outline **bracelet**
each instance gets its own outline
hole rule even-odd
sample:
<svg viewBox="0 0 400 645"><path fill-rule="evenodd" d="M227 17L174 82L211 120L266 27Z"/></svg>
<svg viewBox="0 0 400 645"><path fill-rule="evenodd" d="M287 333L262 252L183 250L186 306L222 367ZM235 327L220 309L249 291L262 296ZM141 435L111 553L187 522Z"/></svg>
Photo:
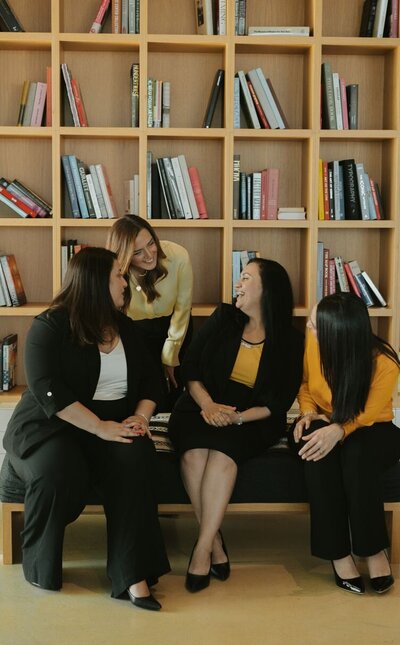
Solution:
<svg viewBox="0 0 400 645"><path fill-rule="evenodd" d="M244 421L242 417L240 412L236 411L236 413L238 416L238 420L236 424L238 426L239 426L243 425Z"/></svg>
<svg viewBox="0 0 400 645"><path fill-rule="evenodd" d="M143 413L135 412L136 416L140 416L144 418L147 423L148 426L149 424L149 420Z"/></svg>

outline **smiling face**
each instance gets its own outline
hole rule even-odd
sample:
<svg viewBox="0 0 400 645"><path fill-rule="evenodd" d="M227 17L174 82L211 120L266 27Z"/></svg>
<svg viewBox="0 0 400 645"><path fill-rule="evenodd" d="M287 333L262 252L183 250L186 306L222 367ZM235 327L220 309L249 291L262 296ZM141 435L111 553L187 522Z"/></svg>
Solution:
<svg viewBox="0 0 400 645"><path fill-rule="evenodd" d="M124 305L124 294L127 283L122 274L120 268L119 263L115 259L110 275L109 283L110 293L113 301L116 308L119 309Z"/></svg>
<svg viewBox="0 0 400 645"><path fill-rule="evenodd" d="M138 234L134 242L134 250L131 262L131 267L135 273L143 273L143 271L149 271L156 268L158 251L157 246L150 232L143 228Z"/></svg>
<svg viewBox="0 0 400 645"><path fill-rule="evenodd" d="M306 325L309 330L311 330L313 334L317 337L316 315L317 309L317 305L314 305L309 318Z"/></svg>
<svg viewBox="0 0 400 645"><path fill-rule="evenodd" d="M237 294L236 307L248 315L258 312L261 308L262 284L260 273L257 263L249 263L241 273L240 278L235 287L236 293Z"/></svg>

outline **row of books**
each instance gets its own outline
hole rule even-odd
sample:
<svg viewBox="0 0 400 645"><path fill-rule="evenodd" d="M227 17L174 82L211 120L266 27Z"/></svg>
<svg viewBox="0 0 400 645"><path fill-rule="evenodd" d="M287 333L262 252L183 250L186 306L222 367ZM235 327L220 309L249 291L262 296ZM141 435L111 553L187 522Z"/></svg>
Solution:
<svg viewBox="0 0 400 645"><path fill-rule="evenodd" d="M18 335L15 333L11 333L0 340L0 391L10 391L16 384L16 369L17 361Z"/></svg>
<svg viewBox="0 0 400 645"><path fill-rule="evenodd" d="M236 285L240 278L241 273L249 261L249 260L260 256L260 252L251 250L232 250L232 298L234 299L236 296Z"/></svg>
<svg viewBox="0 0 400 645"><path fill-rule="evenodd" d="M17 126L38 127L52 125L51 94L51 68L47 66L47 82L25 80L23 84L17 122Z"/></svg>
<svg viewBox="0 0 400 645"><path fill-rule="evenodd" d="M376 285L365 270L361 270L357 260L346 261L340 256L330 257L329 249L325 248L323 242L318 242L317 253L317 296L318 300L327 295L339 292L353 292L364 301L367 307L375 306L380 307L386 307L387 303L383 296Z"/></svg>
<svg viewBox="0 0 400 645"><path fill-rule="evenodd" d="M170 82L149 78L147 82L147 127L152 128L169 127L170 123L170 95L171 91Z"/></svg>
<svg viewBox="0 0 400 645"><path fill-rule="evenodd" d="M67 269L68 263L72 257L76 254L82 249L89 246L87 243L78 243L78 239L68 239L61 242L61 282L63 283Z"/></svg>
<svg viewBox="0 0 400 645"><path fill-rule="evenodd" d="M273 168L266 169L249 173L240 171L240 154L234 154L233 167L233 219L256 220L273 219L277 219L278 209L279 177L279 168Z"/></svg>
<svg viewBox="0 0 400 645"><path fill-rule="evenodd" d="M66 187L71 209L71 215L65 215L75 218L117 218L118 214L107 172L104 164L99 163L87 165L74 155L62 155L61 159Z"/></svg>
<svg viewBox="0 0 400 645"><path fill-rule="evenodd" d="M0 31L21 32L25 31L21 23L18 19L14 11L6 0L0 0Z"/></svg>
<svg viewBox="0 0 400 645"><path fill-rule="evenodd" d="M345 80L336 72L332 72L331 64L326 62L321 64L321 123L323 128L328 129L346 130L349 129L358 129L358 84L346 84Z"/></svg>
<svg viewBox="0 0 400 645"><path fill-rule="evenodd" d="M197 33L201 35L226 35L226 6L227 0L194 0L194 6L196 22Z"/></svg>
<svg viewBox="0 0 400 645"><path fill-rule="evenodd" d="M364 0L360 28L359 36L363 37L388 37L397 38L399 34L399 0Z"/></svg>
<svg viewBox="0 0 400 645"><path fill-rule="evenodd" d="M88 127L88 120L79 85L77 81L72 76L70 69L66 63L62 63L61 66L62 76L67 97L67 104L70 110L70 117L72 117L72 122L75 127ZM71 120L67 116L66 123Z"/></svg>
<svg viewBox="0 0 400 645"><path fill-rule="evenodd" d="M16 261L15 256L11 254L7 255L0 255L0 306L15 307L23 305L27 302L26 296Z"/></svg>
<svg viewBox="0 0 400 645"><path fill-rule="evenodd" d="M5 177L0 177L0 217L9 217L17 214L22 217L52 217L52 205L39 196L20 181L15 179L10 183Z"/></svg>
<svg viewBox="0 0 400 645"><path fill-rule="evenodd" d="M284 129L289 127L288 123L281 106L276 95L270 79L265 77L262 68L258 67L245 74L243 70L239 70L234 80L234 128L241 128L241 116L240 111L242 106L248 127L260 129L261 128Z"/></svg>
<svg viewBox="0 0 400 645"><path fill-rule="evenodd" d="M119 34L119 33L126 34L136 34L140 33L140 0L111 0L111 17L112 33Z"/></svg>
<svg viewBox="0 0 400 645"><path fill-rule="evenodd" d="M384 214L382 200L379 185L374 179L370 178L364 167L364 163L356 163L354 159L347 159L343 160L336 160L328 162L319 160L319 187L318 210L318 220L379 220L384 219Z"/></svg>
<svg viewBox="0 0 400 645"><path fill-rule="evenodd" d="M147 218L176 219L207 219L208 215L198 169L194 166L188 167L185 156L181 154L175 157L166 157L154 159L150 150L147 155Z"/></svg>

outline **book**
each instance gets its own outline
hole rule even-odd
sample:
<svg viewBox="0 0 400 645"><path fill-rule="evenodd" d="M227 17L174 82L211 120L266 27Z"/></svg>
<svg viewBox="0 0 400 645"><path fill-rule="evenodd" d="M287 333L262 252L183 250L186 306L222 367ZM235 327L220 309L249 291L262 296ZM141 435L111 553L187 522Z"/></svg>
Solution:
<svg viewBox="0 0 400 645"><path fill-rule="evenodd" d="M257 68L249 71L247 75L254 89L266 119L270 128L274 129L278 128L278 123L266 92L264 84L267 85L261 68Z"/></svg>
<svg viewBox="0 0 400 645"><path fill-rule="evenodd" d="M247 32L248 36L310 36L310 27L306 26L249 26Z"/></svg>
<svg viewBox="0 0 400 645"><path fill-rule="evenodd" d="M121 16L122 4L122 0L112 0L112 12L111 21L112 29L112 33L117 34L121 33Z"/></svg>
<svg viewBox="0 0 400 645"><path fill-rule="evenodd" d="M93 184L94 189L96 194L97 201L100 209L101 218L108 218L107 210L102 191L100 185L96 168L94 164L90 164L89 169Z"/></svg>
<svg viewBox="0 0 400 645"><path fill-rule="evenodd" d="M23 120L22 125L26 127L31 126L31 122L32 118L33 108L35 97L36 92L37 82L33 81L34 82L30 82L28 91L27 100L23 116Z"/></svg>
<svg viewBox="0 0 400 645"><path fill-rule="evenodd" d="M5 178L0 178L0 183L12 194L18 199L22 202L39 216L42 217L46 217L48 213L43 207L28 195L26 194L14 184L14 182L9 183Z"/></svg>
<svg viewBox="0 0 400 645"><path fill-rule="evenodd" d="M192 185L189 174L188 169L187 163L184 155L181 154L177 156L181 169L181 171L189 203L192 216L193 219L199 219L200 217L197 205L194 194Z"/></svg>
<svg viewBox="0 0 400 645"><path fill-rule="evenodd" d="M68 102L72 116L74 127L80 127L80 122L78 113L73 93L71 82L71 74L69 69L66 63L62 63L61 66L65 89L67 94Z"/></svg>
<svg viewBox="0 0 400 645"><path fill-rule="evenodd" d="M324 62L321 67L322 71L322 127L326 129L337 129L336 112L335 107L332 70L329 62Z"/></svg>
<svg viewBox="0 0 400 645"><path fill-rule="evenodd" d="M61 160L64 174L65 184L67 191L71 208L72 217L77 218L81 217L75 184L73 178L68 155L62 155Z"/></svg>
<svg viewBox="0 0 400 645"><path fill-rule="evenodd" d="M237 35L246 35L246 26L247 0L238 0L237 17L238 15L237 24Z"/></svg>
<svg viewBox="0 0 400 645"><path fill-rule="evenodd" d="M252 193L251 212L253 220L261 220L261 186L262 172L251 172L252 184Z"/></svg>
<svg viewBox="0 0 400 645"><path fill-rule="evenodd" d="M163 157L162 162L164 166L165 172L165 176L168 183L175 213L176 219L185 219L185 217L182 205L177 183L172 164L170 157Z"/></svg>
<svg viewBox="0 0 400 645"><path fill-rule="evenodd" d="M278 168L268 168L267 171L267 202L266 219L277 219L278 205L279 183L279 176L280 172Z"/></svg>
<svg viewBox="0 0 400 645"><path fill-rule="evenodd" d="M89 218L89 214L85 197L78 165L78 161L75 155L68 155L68 158L71 171L76 193L79 206L80 214L81 218Z"/></svg>
<svg viewBox="0 0 400 645"><path fill-rule="evenodd" d="M47 92L47 84L43 82L37 82L35 96L33 106L31 121L31 126L40 127L42 124L43 117Z"/></svg>
<svg viewBox="0 0 400 645"><path fill-rule="evenodd" d="M248 118L249 126L256 129L260 129L261 128L260 124L255 108L247 83L246 77L243 70L239 70L237 73L240 82L240 86L243 98L243 105L245 109L245 112Z"/></svg>
<svg viewBox="0 0 400 645"><path fill-rule="evenodd" d="M266 82L271 94L273 101L273 105L274 113L276 108L276 116L278 123L279 128L284 129L289 127L289 125L280 103L274 89L270 78L266 78Z"/></svg>
<svg viewBox="0 0 400 645"><path fill-rule="evenodd" d="M323 295L323 276L324 254L324 245L322 241L317 241L317 272L316 299L317 303L322 299Z"/></svg>
<svg viewBox="0 0 400 645"><path fill-rule="evenodd" d="M346 90L348 109L348 115L349 129L358 129L358 84L351 84L346 86Z"/></svg>
<svg viewBox="0 0 400 645"><path fill-rule="evenodd" d="M304 208L300 207L278 207L277 220L306 220L306 213Z"/></svg>
<svg viewBox="0 0 400 645"><path fill-rule="evenodd" d="M160 201L161 209L161 217L164 218L176 219L176 215L173 202L169 184L167 180L165 168L162 159L157 159L156 163L158 171L160 181L161 191L162 197Z"/></svg>
<svg viewBox="0 0 400 645"><path fill-rule="evenodd" d="M118 218L118 213L114 199L107 171L104 164L99 163L94 165L95 167L100 187L102 193L106 208L107 216L109 218Z"/></svg>
<svg viewBox="0 0 400 645"><path fill-rule="evenodd" d="M240 219L240 154L235 153L233 157L233 220Z"/></svg>
<svg viewBox="0 0 400 645"><path fill-rule="evenodd" d="M376 215L376 219L381 220L379 219L383 219L383 216L381 200L378 200L378 193L379 187L376 181L374 181L371 177L370 180L371 193L374 205Z"/></svg>
<svg viewBox="0 0 400 645"><path fill-rule="evenodd" d="M2 344L3 346L2 353L2 388L5 392L11 390L16 384L17 349L18 343L18 336L16 333L12 333L3 338Z"/></svg>
<svg viewBox="0 0 400 645"><path fill-rule="evenodd" d="M47 212L48 215L52 215L52 205L43 198L36 193L31 189L17 179L12 180L12 185L14 185L21 191L26 195L32 199Z"/></svg>
<svg viewBox="0 0 400 645"><path fill-rule="evenodd" d="M171 97L171 85L169 81L164 81L162 87L162 119L161 126L164 128L170 127L170 119Z"/></svg>
<svg viewBox="0 0 400 645"><path fill-rule="evenodd" d="M195 11L197 34L204 35L213 35L214 31L213 25L213 21L212 0L194 0L195 7Z"/></svg>
<svg viewBox="0 0 400 645"><path fill-rule="evenodd" d="M358 284L348 263L349 262L344 262L343 265L345 270L349 285L353 291L357 296L361 298L361 293Z"/></svg>
<svg viewBox="0 0 400 645"><path fill-rule="evenodd" d="M271 128L273 129L280 128L285 129L285 123L280 113L274 97L276 96L274 90L273 92L272 84L269 79L266 78L261 67L257 67L255 71L260 83L262 90L266 97L272 113L272 117L270 112L266 112L266 115ZM260 98L260 101L264 110L264 106ZM257 88L255 85L255 89L258 94Z"/></svg>
<svg viewBox="0 0 400 645"><path fill-rule="evenodd" d="M23 118L26 106L30 82L26 79L23 84L23 85L20 102L19 112L17 122L17 126L22 126L23 124Z"/></svg>
<svg viewBox="0 0 400 645"><path fill-rule="evenodd" d="M337 130L344 130L343 122L342 109L341 97L340 80L338 72L332 72L333 91L335 107L335 111L337 124Z"/></svg>
<svg viewBox="0 0 400 645"><path fill-rule="evenodd" d="M3 178L1 178L0 183L0 200L21 216L25 218L28 217L36 217L37 213L29 207L21 200L8 190L8 185L7 181Z"/></svg>
<svg viewBox="0 0 400 645"><path fill-rule="evenodd" d="M259 118L260 124L264 129L269 129L270 127L257 95L252 84L248 78L247 82L251 97L253 101L257 114Z"/></svg>
<svg viewBox="0 0 400 645"><path fill-rule="evenodd" d="M372 35L375 37L383 37L384 33L385 20L388 4L388 0L378 0L376 7L376 12L374 22Z"/></svg>
<svg viewBox="0 0 400 645"><path fill-rule="evenodd" d="M182 173L181 168L178 157L171 157L171 162L174 174L179 195L180 201L185 219L193 219L190 205Z"/></svg>
<svg viewBox="0 0 400 645"><path fill-rule="evenodd" d="M75 79L71 78L71 86L79 119L79 123L81 127L88 127L88 120L79 85Z"/></svg>
<svg viewBox="0 0 400 645"><path fill-rule="evenodd" d="M188 170L190 179L193 189L194 196L196 201L200 219L207 219L208 215L205 201L201 183L200 176L197 167L192 166L188 168Z"/></svg>
<svg viewBox="0 0 400 645"><path fill-rule="evenodd" d="M96 217L93 204L91 197L86 175L86 169L85 165L81 160L77 160L78 170L87 207L88 215L89 213L89 218L94 218Z"/></svg>
<svg viewBox="0 0 400 645"><path fill-rule="evenodd" d="M348 262L348 264L358 285L362 300L363 300L367 307L373 306L374 302L366 282L364 277L362 274L357 260L353 260Z"/></svg>
<svg viewBox="0 0 400 645"><path fill-rule="evenodd" d="M2 306L6 306L9 307L13 306L12 303L6 280L2 267L0 262L0 289L2 297ZM0 377L1 377L1 373L0 372ZM1 382L1 378L0 379Z"/></svg>
<svg viewBox="0 0 400 645"><path fill-rule="evenodd" d="M343 169L343 185L345 208L345 218L353 220L361 219L361 210L359 196L355 163L354 159L346 159L339 162Z"/></svg>
<svg viewBox="0 0 400 645"><path fill-rule="evenodd" d="M10 254L8 255L3 255L0 257L0 261L5 278L12 303L13 306L20 306L26 304L27 300L21 278L14 255Z"/></svg>
<svg viewBox="0 0 400 645"><path fill-rule="evenodd" d="M217 35L226 35L226 6L227 0L216 0L217 16Z"/></svg>
<svg viewBox="0 0 400 645"><path fill-rule="evenodd" d="M336 219L335 216L334 190L334 184L333 165L333 161L327 163L328 169L327 168L328 176L328 186L329 208L329 219L332 220Z"/></svg>
<svg viewBox="0 0 400 645"><path fill-rule="evenodd" d="M224 69L218 69L215 75L208 102L204 118L202 128L210 128L211 126L217 104L219 97L223 99L224 77ZM223 116L223 109L221 113Z"/></svg>
<svg viewBox="0 0 400 645"><path fill-rule="evenodd" d="M347 98L345 79L339 77L340 89L341 107L342 111L343 129L347 130L349 127L348 109Z"/></svg>
<svg viewBox="0 0 400 645"><path fill-rule="evenodd" d="M95 18L89 31L89 33L100 33L102 30L108 15L111 4L111 0L101 0L99 8Z"/></svg>
<svg viewBox="0 0 400 645"><path fill-rule="evenodd" d="M366 220L370 220L369 209L365 180L365 172L363 163L356 163L356 170L358 186L359 197L361 213L361 219Z"/></svg>
<svg viewBox="0 0 400 645"><path fill-rule="evenodd" d="M94 185L92 176L90 172L89 171L86 175L86 177L87 185L89 190L90 196L92 202L95 215L96 218L102 218L102 214L100 208Z"/></svg>
<svg viewBox="0 0 400 645"><path fill-rule="evenodd" d="M380 306L384 307L388 306L386 301L377 287L368 274L364 269L361 273L364 279L373 295L377 302Z"/></svg>
<svg viewBox="0 0 400 645"><path fill-rule="evenodd" d="M46 117L45 122L47 127L51 127L52 125L52 69L49 65L46 68L46 83L47 87L46 96Z"/></svg>
<svg viewBox="0 0 400 645"><path fill-rule="evenodd" d="M19 32L23 32L25 31L20 22L17 18L14 12L10 7L7 0L0 0L0 26L2 31Z"/></svg>
<svg viewBox="0 0 400 645"><path fill-rule="evenodd" d="M344 266L343 260L341 256L336 256L334 257L337 276L341 292L350 292L350 288Z"/></svg>
<svg viewBox="0 0 400 645"><path fill-rule="evenodd" d="M368 37L372 36L374 23L376 12L377 4L377 0L364 0L362 15L360 26L359 36L361 37L365 36Z"/></svg>

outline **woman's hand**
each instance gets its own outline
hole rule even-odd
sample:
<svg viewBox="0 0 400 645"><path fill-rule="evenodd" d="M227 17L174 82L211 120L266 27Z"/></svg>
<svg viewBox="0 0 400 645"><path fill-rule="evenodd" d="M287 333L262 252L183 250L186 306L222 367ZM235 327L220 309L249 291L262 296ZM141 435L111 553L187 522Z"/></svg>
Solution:
<svg viewBox="0 0 400 645"><path fill-rule="evenodd" d="M309 428L312 421L317 420L323 420L329 423L329 419L326 415L322 414L312 413L307 413L302 416L296 424L293 434L294 439L295 443L298 443L302 437L304 430Z"/></svg>
<svg viewBox="0 0 400 645"><path fill-rule="evenodd" d="M298 453L303 460L312 461L317 461L325 457L344 436L344 429L339 424L335 423L318 429L306 436L302 437L305 444Z"/></svg>
<svg viewBox="0 0 400 645"><path fill-rule="evenodd" d="M148 423L144 416L140 414L134 414L129 417L122 422L125 427L130 429L137 434L135 436L142 436L146 434L151 437Z"/></svg>
<svg viewBox="0 0 400 645"><path fill-rule="evenodd" d="M134 426L132 427L125 425L125 422L119 423L112 421L106 421L100 420L96 427L96 435L103 440L108 441L112 441L124 443L132 443L134 437L141 436L145 433Z"/></svg>
<svg viewBox="0 0 400 645"><path fill-rule="evenodd" d="M203 405L200 413L206 423L213 426L222 427L227 426L232 424L231 415L235 412L236 408L228 405L215 403L214 401L210 401Z"/></svg>
<svg viewBox="0 0 400 645"><path fill-rule="evenodd" d="M164 371L167 382L169 387L173 386L175 388L179 387L178 386L174 373L175 367L166 365L164 365Z"/></svg>

